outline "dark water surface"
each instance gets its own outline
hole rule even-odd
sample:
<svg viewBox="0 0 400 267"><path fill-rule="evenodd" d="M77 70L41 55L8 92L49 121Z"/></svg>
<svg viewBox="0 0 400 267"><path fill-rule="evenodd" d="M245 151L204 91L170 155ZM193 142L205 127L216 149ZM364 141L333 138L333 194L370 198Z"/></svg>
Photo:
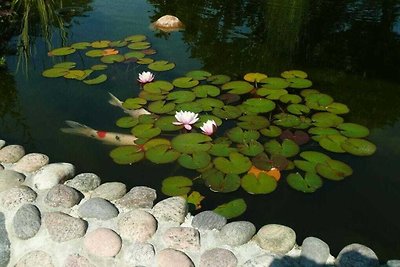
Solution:
<svg viewBox="0 0 400 267"><path fill-rule="evenodd" d="M153 58L176 62L175 70L157 75L158 79L172 79L183 75L190 70L203 68L214 74L225 73L237 78L248 72L262 72L274 77L289 69L302 69L308 73L316 88L331 95L336 101L347 104L352 111L344 117L346 121L362 124L370 128L372 134L367 138L378 146L377 154L363 158L346 155L330 155L334 158L349 163L355 172L352 176L341 182L325 182L323 188L309 195L293 191L282 180L276 191L269 195L253 196L241 191L227 194L211 193L200 184L195 188L207 196L202 207L211 209L234 198L244 197L248 205L248 211L239 218L253 221L258 228L265 224L274 223L284 224L296 230L299 245L307 235L319 237L330 245L333 255L337 255L341 248L350 243L362 243L372 248L382 260L400 257L400 173L397 168L400 157L400 6L399 1L304 0L242 1L185 1L103 0L83 1L64 0L56 15L64 24L63 30L52 20L47 42L43 35L44 26L34 13L29 28L32 55L26 66L16 53L18 38L13 30L2 52L7 54L7 69L0 72L0 137L10 143L23 144L28 152L39 152L47 154L53 162L65 161L73 163L79 172L95 172L105 181L123 181L130 187L146 184L159 190L162 179L168 176L185 174L184 170L175 164L156 166L145 161L133 166L123 166L113 163L108 154L112 147L82 137L69 135L60 132L65 120L76 120L94 128L121 132L114 122L124 114L119 109L108 104L108 91L122 99L137 95L139 87L136 82L137 74L147 68L117 63L108 70L109 80L101 85L89 86L80 82L61 79L46 79L40 73L54 64L54 59L47 56L48 46L57 47L83 41L118 40L133 34L145 34L158 52ZM177 15L186 25L186 31L163 34L152 31L148 24L165 14ZM17 72L18 59L21 63Z"/></svg>

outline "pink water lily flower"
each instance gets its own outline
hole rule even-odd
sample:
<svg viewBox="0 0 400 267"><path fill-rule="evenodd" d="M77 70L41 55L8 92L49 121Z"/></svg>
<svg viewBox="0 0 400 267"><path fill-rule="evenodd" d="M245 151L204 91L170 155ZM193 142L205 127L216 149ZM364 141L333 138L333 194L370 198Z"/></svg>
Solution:
<svg viewBox="0 0 400 267"><path fill-rule="evenodd" d="M184 111L180 110L182 111L176 111L175 117L177 121L175 122L171 122L175 125L183 125L187 130L191 130L192 128L191 124L193 124L197 122L199 118L198 119L198 114L193 112L188 111Z"/></svg>
<svg viewBox="0 0 400 267"><path fill-rule="evenodd" d="M155 77L153 73L144 71L145 72L140 73L138 78L137 80L142 84L148 83L154 80Z"/></svg>
<svg viewBox="0 0 400 267"><path fill-rule="evenodd" d="M203 134L211 136L209 135L211 135L216 131L217 127L217 125L215 121L213 120L208 120L202 124L204 125L199 128L202 130Z"/></svg>

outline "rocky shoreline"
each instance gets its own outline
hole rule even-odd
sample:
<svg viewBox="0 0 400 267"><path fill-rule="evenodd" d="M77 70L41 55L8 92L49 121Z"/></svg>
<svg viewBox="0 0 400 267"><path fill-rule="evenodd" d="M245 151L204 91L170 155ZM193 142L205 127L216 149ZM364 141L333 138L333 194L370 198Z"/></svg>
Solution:
<svg viewBox="0 0 400 267"><path fill-rule="evenodd" d="M46 155L38 153L26 153L23 147L18 145L9 145L0 139L0 267L11 266L58 266L69 267L104 266L144 266L177 267L195 266L208 267L227 267L232 266L255 267L272 266L276 267L317 266L355 266L372 267L377 266L400 267L400 260L391 260L380 266L377 255L369 248L360 244L351 244L343 248L336 258L330 255L329 246L323 241L315 237L309 237L303 240L301 246L296 245L296 232L287 226L273 224L266 225L257 230L250 221L235 221L227 223L225 218L211 211L204 211L194 216L188 213L185 199L181 197L170 197L155 204L156 190L145 186L137 186L127 191L125 184L118 182L102 183L98 175L91 173L83 173L76 175L74 165L67 163L51 163Z"/></svg>

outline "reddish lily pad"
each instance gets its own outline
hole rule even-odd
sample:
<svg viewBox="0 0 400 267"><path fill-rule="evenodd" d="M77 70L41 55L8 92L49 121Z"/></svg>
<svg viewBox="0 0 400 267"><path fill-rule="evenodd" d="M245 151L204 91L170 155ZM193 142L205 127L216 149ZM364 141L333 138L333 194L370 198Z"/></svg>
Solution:
<svg viewBox="0 0 400 267"><path fill-rule="evenodd" d="M286 129L281 133L280 138L281 140L288 139L292 140L293 141L298 145L300 146L301 145L308 143L310 139L309 135L305 132L300 130L297 130L293 132L288 129Z"/></svg>

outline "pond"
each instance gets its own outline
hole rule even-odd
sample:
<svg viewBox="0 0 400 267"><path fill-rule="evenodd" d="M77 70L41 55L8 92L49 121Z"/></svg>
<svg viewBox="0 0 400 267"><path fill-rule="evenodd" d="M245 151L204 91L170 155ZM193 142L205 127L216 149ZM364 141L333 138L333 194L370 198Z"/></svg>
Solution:
<svg viewBox="0 0 400 267"><path fill-rule="evenodd" d="M206 70L213 74L228 74L234 79L242 79L246 73L263 73L278 78L283 71L296 69L305 71L316 89L347 105L351 112L342 116L346 121L363 125L369 128L371 134L366 138L377 146L377 151L373 155L362 157L326 152L331 157L349 164L353 170L353 174L340 182L324 180L324 185L314 193L307 194L293 190L281 178L275 191L265 195L251 195L241 189L230 193L215 193L196 182L195 189L205 196L201 209L210 209L234 199L243 198L247 204L246 212L234 220L249 220L259 227L266 224L279 223L295 229L298 243L308 236L319 237L330 245L332 255L336 255L348 243L362 243L372 248L382 261L399 257L400 215L398 211L400 179L396 166L400 157L400 66L400 1L309 0L197 1L62 0L45 6L48 18L36 12L37 6L32 7L22 35L14 35L19 31L28 0L23 2L17 14L2 14L0 56L5 54L6 64L0 71L0 137L8 142L23 145L27 151L47 154L53 162L72 162L79 172L95 172L105 181L122 181L129 187L144 185L158 189L160 199L167 197L160 192L163 179L169 176L185 175L194 178L193 172L185 170L176 163L155 165L148 161L141 161L132 165L115 164L108 154L114 147L89 138L64 133L59 130L66 127L65 120L73 120L105 131L130 133L114 123L125 114L122 110L109 104L109 92L123 100L137 96L142 89L136 79L141 71L148 71L146 66L127 62L112 64L107 70L108 81L95 85L88 85L79 81L61 78L51 79L42 76L42 72L61 61L47 55L52 49L85 41L120 40L133 35L145 35L157 53L151 56L156 60L167 60L175 64L175 68L167 72L156 72L156 80L172 80L192 70ZM186 25L183 31L166 33L152 30L149 25L164 14L174 14ZM73 58L77 63L87 68L93 64L92 59L82 56ZM23 43L30 48L23 52Z"/></svg>

